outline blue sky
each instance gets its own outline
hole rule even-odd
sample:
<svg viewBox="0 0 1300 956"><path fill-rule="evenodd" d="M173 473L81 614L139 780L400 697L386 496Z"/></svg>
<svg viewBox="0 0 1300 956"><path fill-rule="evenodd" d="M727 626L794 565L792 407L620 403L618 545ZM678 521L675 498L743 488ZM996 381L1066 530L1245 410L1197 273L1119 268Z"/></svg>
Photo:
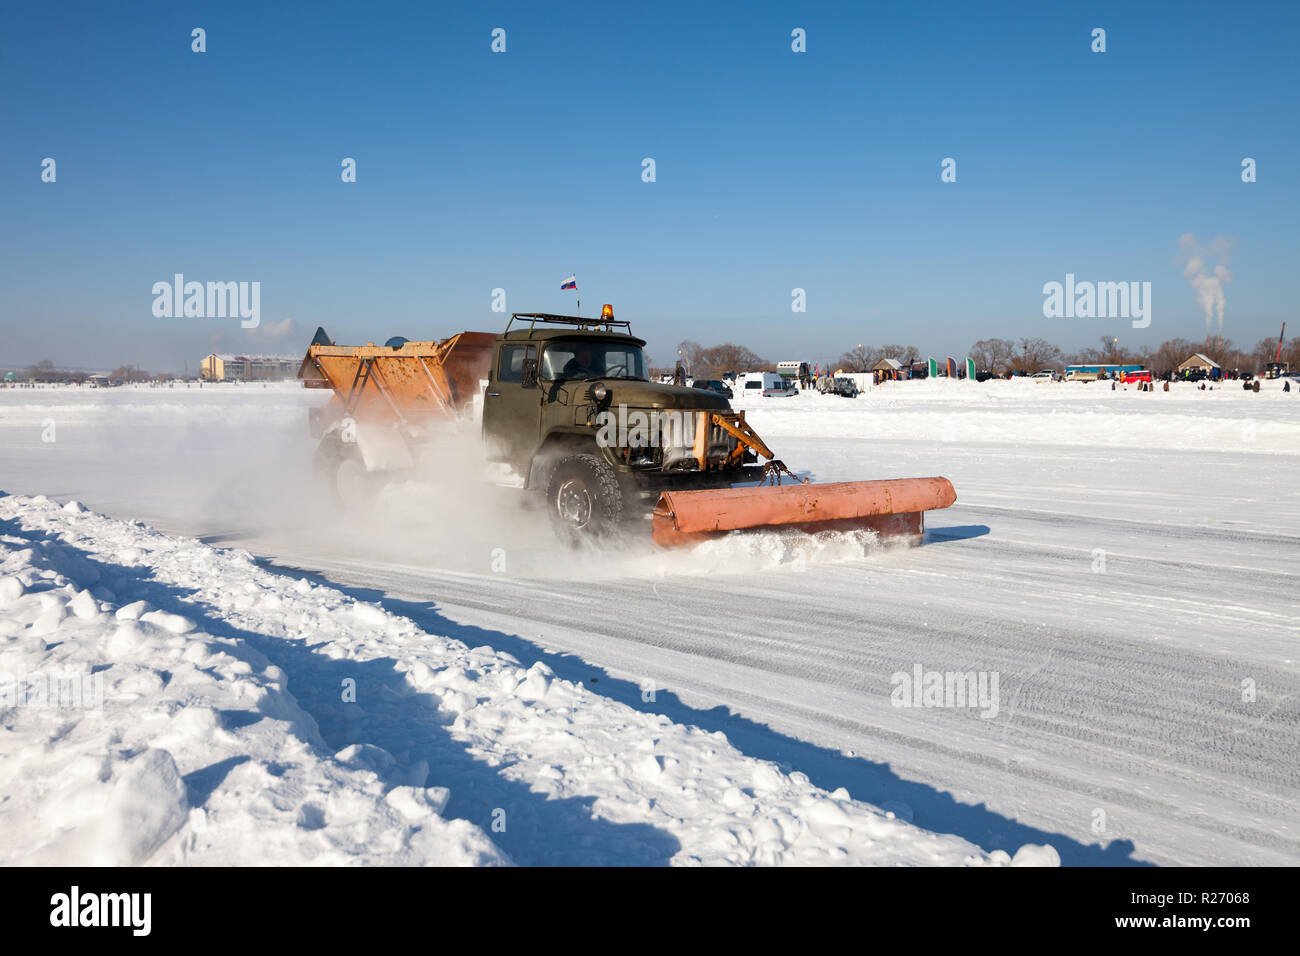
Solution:
<svg viewBox="0 0 1300 956"><path fill-rule="evenodd" d="M608 300L650 344L651 358L666 363L679 339L739 342L770 358L833 358L857 344L914 343L925 353L962 355L976 338L1042 336L1070 350L1112 333L1131 345L1205 335L1205 320L1179 261L1179 235L1233 241L1223 334L1249 346L1294 316L1300 210L1299 5L1291 3L748 4L378 4L7 4L0 16L0 204L0 366L49 359L96 368L129 362L176 371L214 349L300 353L318 323L340 341L422 338L503 326L490 292L504 287L510 311L572 311L574 295L558 285L575 271L588 315ZM245 333L236 319L154 318L151 286L179 272L199 281L260 281L263 329ZM1069 274L1096 281L1151 281L1152 326L1139 332L1126 320L1043 318L1043 284ZM340 182L342 157L357 159L357 183ZM1092 28L1106 28L1107 53L1090 52ZM40 182L42 158L57 160L57 183ZM944 157L957 159L957 183L939 181ZM191 52L191 28L207 30L207 53ZM806 289L807 313L791 313L792 288ZM1257 160L1258 182L1242 183L1240 161ZM793 28L807 30L807 53L791 52ZM506 29L506 53L490 52L494 27ZM657 182L642 182L642 158L655 158ZM288 317L294 328L277 340L269 328Z"/></svg>

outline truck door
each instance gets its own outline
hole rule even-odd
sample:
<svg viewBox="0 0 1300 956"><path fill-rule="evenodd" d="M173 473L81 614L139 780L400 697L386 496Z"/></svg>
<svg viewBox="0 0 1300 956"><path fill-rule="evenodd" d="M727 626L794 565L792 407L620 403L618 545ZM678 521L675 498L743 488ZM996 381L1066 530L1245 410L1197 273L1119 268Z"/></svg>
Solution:
<svg viewBox="0 0 1300 956"><path fill-rule="evenodd" d="M536 345L530 343L502 344L490 374L483 405L483 435L485 454L488 461L506 463L526 478L529 461L537 445L541 410L541 391L537 383L536 372L538 353ZM526 381L524 373L526 364L532 369L531 381Z"/></svg>

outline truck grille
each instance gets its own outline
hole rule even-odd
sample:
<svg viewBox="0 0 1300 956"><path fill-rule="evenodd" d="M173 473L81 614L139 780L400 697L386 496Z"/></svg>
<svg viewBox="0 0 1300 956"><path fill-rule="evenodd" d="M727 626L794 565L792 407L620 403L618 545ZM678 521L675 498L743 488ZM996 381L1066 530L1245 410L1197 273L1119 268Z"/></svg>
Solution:
<svg viewBox="0 0 1300 956"><path fill-rule="evenodd" d="M674 412L664 415L660 429L659 439L662 450L662 467L666 470L684 469L697 466L694 450L698 416L712 414L708 412ZM716 464L726 459L735 448L736 440L718 425L712 424L708 427L706 441L706 454L709 464Z"/></svg>

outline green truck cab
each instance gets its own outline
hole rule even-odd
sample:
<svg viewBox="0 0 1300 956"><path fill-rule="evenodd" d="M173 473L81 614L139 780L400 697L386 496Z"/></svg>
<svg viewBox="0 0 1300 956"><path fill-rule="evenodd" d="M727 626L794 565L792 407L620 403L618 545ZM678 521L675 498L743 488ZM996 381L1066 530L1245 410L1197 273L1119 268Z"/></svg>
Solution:
<svg viewBox="0 0 1300 956"><path fill-rule="evenodd" d="M644 354L645 341L631 334L630 323L615 321L608 305L599 319L532 313L515 313L494 346L482 407L482 435L485 458L498 468L498 480L543 494L556 533L565 540L608 535L626 522L647 515L662 490L723 487L763 478L754 453L713 418L713 413L732 414L727 398L714 392L650 382Z"/></svg>

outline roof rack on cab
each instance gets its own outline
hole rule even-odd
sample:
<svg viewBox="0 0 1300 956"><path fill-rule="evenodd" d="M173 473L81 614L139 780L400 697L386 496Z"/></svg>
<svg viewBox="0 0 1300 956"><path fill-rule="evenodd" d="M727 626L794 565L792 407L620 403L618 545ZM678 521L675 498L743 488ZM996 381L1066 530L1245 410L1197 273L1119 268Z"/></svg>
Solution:
<svg viewBox="0 0 1300 956"><path fill-rule="evenodd" d="M528 320L530 333L537 323L567 325L574 326L580 330L599 328L612 329L620 326L630 334L630 321L614 320L612 306L607 304L603 306L600 318L592 318L542 313L513 313L505 331L509 332L511 327L516 320Z"/></svg>

